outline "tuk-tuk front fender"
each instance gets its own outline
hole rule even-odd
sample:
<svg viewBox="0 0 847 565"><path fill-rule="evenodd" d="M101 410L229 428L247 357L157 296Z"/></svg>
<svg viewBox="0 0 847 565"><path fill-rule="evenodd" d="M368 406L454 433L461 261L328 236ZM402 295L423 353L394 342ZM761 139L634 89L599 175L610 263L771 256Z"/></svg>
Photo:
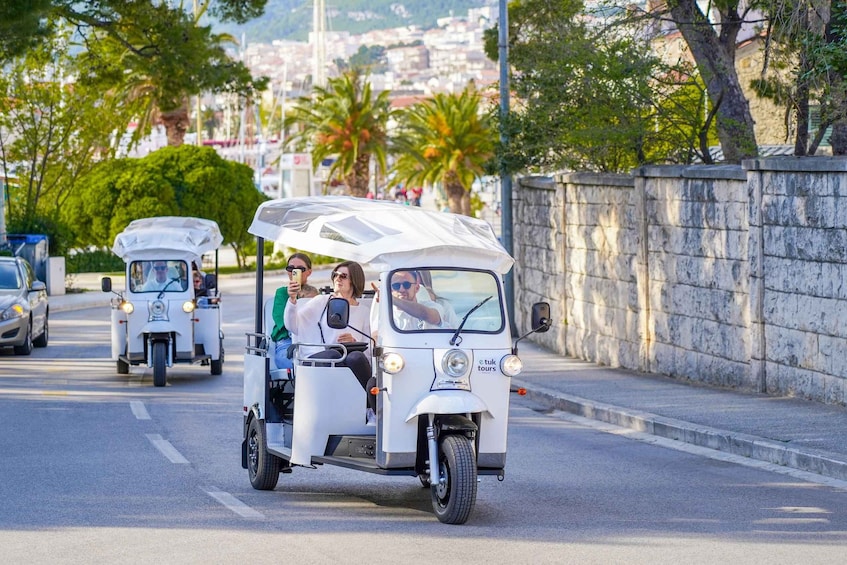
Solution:
<svg viewBox="0 0 847 565"><path fill-rule="evenodd" d="M486 403L472 392L460 390L444 390L440 391L432 391L417 402L407 416L405 421L408 422L417 417L424 414L455 414L478 413L490 413Z"/></svg>
<svg viewBox="0 0 847 565"><path fill-rule="evenodd" d="M177 326L179 326L169 321L152 321L144 325L141 329L141 333L147 335L166 334L174 333L177 335L182 335L182 333Z"/></svg>

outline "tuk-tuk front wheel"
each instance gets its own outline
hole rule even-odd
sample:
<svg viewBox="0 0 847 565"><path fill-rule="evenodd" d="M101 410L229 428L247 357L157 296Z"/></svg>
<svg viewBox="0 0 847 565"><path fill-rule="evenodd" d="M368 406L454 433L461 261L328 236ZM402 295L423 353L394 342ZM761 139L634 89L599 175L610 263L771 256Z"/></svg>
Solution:
<svg viewBox="0 0 847 565"><path fill-rule="evenodd" d="M440 522L451 524L462 524L466 522L474 506L477 492L477 468L471 440L464 436L458 435L449 435L442 437L439 447L439 460L438 465L439 481L431 484L431 496L434 511Z"/></svg>
<svg viewBox="0 0 847 565"><path fill-rule="evenodd" d="M247 438L247 459L249 479L254 489L259 490L273 490L278 482L281 466L281 460L274 455L269 453L267 447L264 423L257 418L253 418L249 424Z"/></svg>
<svg viewBox="0 0 847 565"><path fill-rule="evenodd" d="M152 344L153 370L153 374L154 386L159 387L165 386L166 382L167 342L155 342Z"/></svg>

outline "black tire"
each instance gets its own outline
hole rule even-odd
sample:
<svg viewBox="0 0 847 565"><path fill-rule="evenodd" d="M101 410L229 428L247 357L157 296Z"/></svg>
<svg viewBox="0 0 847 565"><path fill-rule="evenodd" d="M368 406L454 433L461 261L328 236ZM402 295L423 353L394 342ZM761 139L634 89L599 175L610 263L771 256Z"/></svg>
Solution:
<svg viewBox="0 0 847 565"><path fill-rule="evenodd" d="M223 366L224 358L223 342L221 340L219 351L219 359L215 360L213 358L210 362L211 370L211 375L221 375Z"/></svg>
<svg viewBox="0 0 847 565"><path fill-rule="evenodd" d="M267 447L264 422L254 417L249 424L247 441L248 449L248 473L251 484L255 490L273 490L277 485L281 468L281 459L269 453Z"/></svg>
<svg viewBox="0 0 847 565"><path fill-rule="evenodd" d="M166 342L154 342L152 346L153 348L153 374L154 386L158 387L162 387L166 385L166 361L167 357L166 346L167 346Z"/></svg>
<svg viewBox="0 0 847 565"><path fill-rule="evenodd" d="M122 375L129 374L129 364L126 362L120 359L118 359L116 363L117 367L117 373Z"/></svg>
<svg viewBox="0 0 847 565"><path fill-rule="evenodd" d="M438 467L440 476L446 480L431 486L431 496L433 508L436 515L441 523L454 524L462 524L466 522L474 506L477 492L477 467L471 442L467 437L456 435L447 435L440 440L439 459Z"/></svg>
<svg viewBox="0 0 847 565"><path fill-rule="evenodd" d="M32 325L31 320L29 320L25 332L25 339L23 343L19 346L13 346L14 354L17 355L26 356L31 354L33 348L32 333Z"/></svg>
<svg viewBox="0 0 847 565"><path fill-rule="evenodd" d="M33 346L39 348L45 348L48 344L49 334L49 330L48 317L46 313L45 315L43 330L42 334L33 340Z"/></svg>

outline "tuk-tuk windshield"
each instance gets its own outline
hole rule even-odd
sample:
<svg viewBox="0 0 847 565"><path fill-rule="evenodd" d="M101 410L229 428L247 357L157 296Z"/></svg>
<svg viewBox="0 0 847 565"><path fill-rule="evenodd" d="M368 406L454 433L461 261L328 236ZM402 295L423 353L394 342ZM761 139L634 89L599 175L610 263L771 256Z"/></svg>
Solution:
<svg viewBox="0 0 847 565"><path fill-rule="evenodd" d="M462 332L500 333L505 325L498 278L492 272L441 268L428 269L397 270L390 273L392 324L399 332L434 331L455 331L466 317ZM436 318L425 319L432 315L433 310L438 313ZM433 319L440 319L440 323L433 323Z"/></svg>
<svg viewBox="0 0 847 565"><path fill-rule="evenodd" d="M129 291L134 292L185 292L188 288L188 267L186 262L182 260L145 260L131 262L129 269Z"/></svg>

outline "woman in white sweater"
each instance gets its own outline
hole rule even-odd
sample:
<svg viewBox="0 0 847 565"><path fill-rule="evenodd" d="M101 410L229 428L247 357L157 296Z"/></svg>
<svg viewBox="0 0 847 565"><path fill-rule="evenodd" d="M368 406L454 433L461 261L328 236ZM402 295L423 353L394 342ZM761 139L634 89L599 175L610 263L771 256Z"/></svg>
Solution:
<svg viewBox="0 0 847 565"><path fill-rule="evenodd" d="M297 337L297 342L309 344L322 344L364 342L369 343L365 352L349 352L343 364L350 368L367 393L368 389L368 382L371 378L370 309L360 302L365 286L365 277L361 265L352 261L341 262L333 271L331 277L333 292L328 295L321 295L306 301L299 307L296 296L299 289L296 282L292 281L289 286L289 300L285 308L284 317L285 327ZM340 297L346 299L350 306L348 328L338 330L329 327L326 322L326 308L331 297ZM302 346L300 350L302 354L315 358L339 358L342 354L336 350L326 349L318 346L314 347ZM375 409L375 396L367 394L369 409Z"/></svg>

